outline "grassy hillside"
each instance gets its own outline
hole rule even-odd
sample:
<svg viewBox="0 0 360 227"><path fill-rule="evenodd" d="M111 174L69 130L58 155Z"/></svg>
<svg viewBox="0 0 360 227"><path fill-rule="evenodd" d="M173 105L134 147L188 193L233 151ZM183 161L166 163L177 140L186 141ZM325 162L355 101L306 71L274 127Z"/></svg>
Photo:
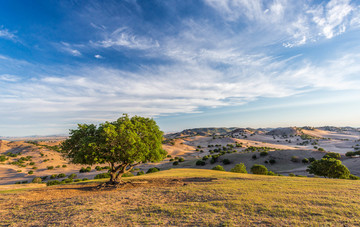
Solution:
<svg viewBox="0 0 360 227"><path fill-rule="evenodd" d="M360 181L308 178L260 176L248 174L239 174L207 170L183 169L173 169L139 177L127 178L134 184L127 184L123 189L99 190L94 188L99 182L93 181L86 184L74 184L34 189L23 191L9 191L0 194L0 224L21 226L26 225L131 225L208 225L212 226L253 225L346 225L360 225Z"/></svg>

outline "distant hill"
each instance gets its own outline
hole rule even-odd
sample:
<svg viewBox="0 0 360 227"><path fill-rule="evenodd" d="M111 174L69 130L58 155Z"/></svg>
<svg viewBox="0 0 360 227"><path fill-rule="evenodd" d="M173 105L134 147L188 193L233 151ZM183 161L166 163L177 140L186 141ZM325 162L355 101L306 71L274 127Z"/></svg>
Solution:
<svg viewBox="0 0 360 227"><path fill-rule="evenodd" d="M236 127L227 128L223 127L222 128L218 128L212 127L214 128L202 128L186 129L180 132L176 133L166 134L165 137L168 138L175 138L189 136L207 136L220 135L224 135L236 129Z"/></svg>
<svg viewBox="0 0 360 227"><path fill-rule="evenodd" d="M287 127L285 128L277 128L270 131L266 133L267 135L280 136L291 136L300 135L301 133L301 129L294 127Z"/></svg>

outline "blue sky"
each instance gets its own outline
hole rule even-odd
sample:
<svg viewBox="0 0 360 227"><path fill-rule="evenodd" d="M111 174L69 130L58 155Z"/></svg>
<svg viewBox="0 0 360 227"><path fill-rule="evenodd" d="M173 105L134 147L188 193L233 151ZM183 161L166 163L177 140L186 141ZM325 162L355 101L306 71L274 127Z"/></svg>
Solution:
<svg viewBox="0 0 360 227"><path fill-rule="evenodd" d="M195 127L228 126L246 127L315 126L327 125L360 127L360 2L347 0L318 1L282 0L180 0L154 1L150 0L98 1L5 1L0 1L0 136L44 135L66 133L78 123L98 123L115 120L124 113L153 117L164 131L169 132Z"/></svg>

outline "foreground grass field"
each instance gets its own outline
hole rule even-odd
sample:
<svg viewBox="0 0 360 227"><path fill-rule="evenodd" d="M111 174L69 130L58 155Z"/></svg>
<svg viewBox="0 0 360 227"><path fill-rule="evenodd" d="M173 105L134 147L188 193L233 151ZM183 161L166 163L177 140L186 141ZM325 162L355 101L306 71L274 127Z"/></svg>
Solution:
<svg viewBox="0 0 360 227"><path fill-rule="evenodd" d="M101 190L95 189L100 181L83 184L74 184L31 189L24 191L10 191L0 194L0 224L7 226L42 226L46 225L79 226L132 226L153 225L218 226L261 226L327 225L356 226L360 225L360 181L309 178L262 176L207 170L183 169L175 169L136 177L128 178L134 184L128 184L122 188Z"/></svg>

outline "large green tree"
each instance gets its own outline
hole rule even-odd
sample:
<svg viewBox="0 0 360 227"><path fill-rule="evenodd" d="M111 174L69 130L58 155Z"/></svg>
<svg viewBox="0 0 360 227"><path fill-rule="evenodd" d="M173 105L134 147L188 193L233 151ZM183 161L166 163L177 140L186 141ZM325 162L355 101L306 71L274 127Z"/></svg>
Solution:
<svg viewBox="0 0 360 227"><path fill-rule="evenodd" d="M70 131L70 137L62 143L61 148L65 155L70 159L72 163L90 165L108 163L110 167L110 183L115 184L119 183L123 174L131 171L133 167L142 163L151 162L155 162L163 160L166 156L166 151L162 149L162 143L163 133L159 128L154 120L138 116L131 117L125 114L115 122L106 122L97 126L93 124L79 124L77 129Z"/></svg>
<svg viewBox="0 0 360 227"><path fill-rule="evenodd" d="M350 172L347 167L342 164L341 161L334 158L322 158L321 160L317 160L311 163L306 171L310 173L311 174L313 174L330 178L349 178Z"/></svg>

